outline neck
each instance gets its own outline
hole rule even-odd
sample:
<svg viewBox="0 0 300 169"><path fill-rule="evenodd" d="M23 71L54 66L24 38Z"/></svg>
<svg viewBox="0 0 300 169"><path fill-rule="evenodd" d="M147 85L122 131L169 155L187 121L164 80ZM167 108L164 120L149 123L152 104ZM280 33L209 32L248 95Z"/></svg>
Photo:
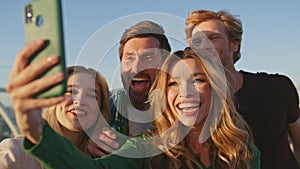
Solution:
<svg viewBox="0 0 300 169"><path fill-rule="evenodd" d="M63 136L67 138L71 143L77 147L80 147L78 146L82 143L81 142L82 139L79 138L83 138L84 133L85 135L84 131L73 131L69 130L62 126L61 127L61 131Z"/></svg>
<svg viewBox="0 0 300 169"><path fill-rule="evenodd" d="M198 126L193 126L190 130L187 136L187 139L189 147L190 147L194 150L193 148L195 148L203 143L199 143L199 137L203 127L203 125L196 125Z"/></svg>
<svg viewBox="0 0 300 169"><path fill-rule="evenodd" d="M206 166L210 166L211 164L210 155L209 146L207 142L201 143L199 141L199 137L201 132L202 131L198 129L200 128L195 127L197 128L192 128L188 135L187 136L187 144L193 152L198 159Z"/></svg>
<svg viewBox="0 0 300 169"><path fill-rule="evenodd" d="M242 87L243 83L243 79L244 81L242 73L239 72L234 69L231 70L227 70L226 73L226 77L230 84L229 83L230 87L229 85L230 91L233 93L235 93Z"/></svg>

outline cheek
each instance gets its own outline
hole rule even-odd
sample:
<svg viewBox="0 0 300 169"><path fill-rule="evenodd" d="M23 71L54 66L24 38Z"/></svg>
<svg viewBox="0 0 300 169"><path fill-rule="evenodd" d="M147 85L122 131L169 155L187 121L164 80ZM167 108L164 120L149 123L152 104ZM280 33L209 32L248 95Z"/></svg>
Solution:
<svg viewBox="0 0 300 169"><path fill-rule="evenodd" d="M64 121L66 121L66 117L64 113L61 111L57 109L56 114L57 119L59 123L64 124Z"/></svg>
<svg viewBox="0 0 300 169"><path fill-rule="evenodd" d="M149 72L150 77L152 82L154 82L157 74L157 69L150 69Z"/></svg>
<svg viewBox="0 0 300 169"><path fill-rule="evenodd" d="M199 87L199 92L201 97L206 100L209 101L210 101L211 97L211 88L209 84L207 83L204 84Z"/></svg>
<svg viewBox="0 0 300 169"><path fill-rule="evenodd" d="M153 68L157 69L161 67L162 60L160 59L162 56L159 58L157 58L153 63L152 61L152 65L150 62L152 68Z"/></svg>
<svg viewBox="0 0 300 169"><path fill-rule="evenodd" d="M57 116L62 116L64 114L64 110L65 110L63 106L59 105L57 106L56 107L56 116L59 117Z"/></svg>
<svg viewBox="0 0 300 169"><path fill-rule="evenodd" d="M217 53L219 58L222 58L224 52L220 49L219 48L215 48L215 49Z"/></svg>
<svg viewBox="0 0 300 169"><path fill-rule="evenodd" d="M170 108L171 106L172 110L174 107L173 103L175 102L176 96L176 92L173 90L168 90L167 93L167 100Z"/></svg>
<svg viewBox="0 0 300 169"><path fill-rule="evenodd" d="M218 41L219 42L215 42L211 43L213 44L213 46L218 53L218 54L223 53L221 52L225 49L223 49L224 47L224 43L222 43Z"/></svg>
<svg viewBox="0 0 300 169"><path fill-rule="evenodd" d="M123 87L127 88L129 84L128 84L130 80L129 79L128 77L129 73L128 71L122 70L121 71L121 78L123 85L126 85Z"/></svg>
<svg viewBox="0 0 300 169"><path fill-rule="evenodd" d="M96 113L100 112L100 102L95 99L96 98L92 98L87 100L89 101L87 103L89 104L89 108L91 112L89 113L94 114L98 114Z"/></svg>
<svg viewBox="0 0 300 169"><path fill-rule="evenodd" d="M121 63L120 72L123 74L128 74L129 70L130 70L130 66L128 65L129 64Z"/></svg>

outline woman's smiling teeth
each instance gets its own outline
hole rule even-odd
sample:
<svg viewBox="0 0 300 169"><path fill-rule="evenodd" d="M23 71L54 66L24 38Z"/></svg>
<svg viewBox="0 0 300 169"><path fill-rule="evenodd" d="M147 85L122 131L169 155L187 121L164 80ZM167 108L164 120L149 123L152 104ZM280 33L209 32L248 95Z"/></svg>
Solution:
<svg viewBox="0 0 300 169"><path fill-rule="evenodd" d="M181 111L184 113L194 112L195 111L199 108L200 104L201 103L197 103L193 102L194 103L182 103L178 105L178 107L180 110Z"/></svg>
<svg viewBox="0 0 300 169"><path fill-rule="evenodd" d="M71 111L70 109L70 112L78 115L82 115L86 114L82 111L76 109L72 109Z"/></svg>

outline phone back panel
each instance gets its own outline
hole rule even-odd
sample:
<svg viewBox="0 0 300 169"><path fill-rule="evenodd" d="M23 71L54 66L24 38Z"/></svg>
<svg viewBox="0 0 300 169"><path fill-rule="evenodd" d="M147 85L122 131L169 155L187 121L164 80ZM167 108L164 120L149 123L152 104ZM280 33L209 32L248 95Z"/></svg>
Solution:
<svg viewBox="0 0 300 169"><path fill-rule="evenodd" d="M60 0L34 0L26 5L24 10L25 16L25 40L26 44L39 39L45 39L46 43L45 47L31 58L30 63L41 60L43 58L54 54L60 56L60 63L54 67L50 70L40 76L52 75L62 71L65 75L65 80L67 79L66 74L65 58L64 47L63 28L62 15L62 9ZM57 85L46 90L35 96L38 98L45 98L62 95L66 89L66 80L64 82L64 83Z"/></svg>

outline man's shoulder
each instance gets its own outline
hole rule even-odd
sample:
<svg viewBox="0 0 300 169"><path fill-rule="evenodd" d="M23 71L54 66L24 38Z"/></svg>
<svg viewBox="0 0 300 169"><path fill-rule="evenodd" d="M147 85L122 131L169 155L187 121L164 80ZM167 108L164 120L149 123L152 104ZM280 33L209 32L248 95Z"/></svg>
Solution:
<svg viewBox="0 0 300 169"><path fill-rule="evenodd" d="M248 80L256 80L261 82L265 82L272 83L275 81L275 82L282 81L282 82L287 81L291 81L290 78L285 75L279 73L275 73L259 72L254 73L243 71L239 71L242 73L243 73L245 79Z"/></svg>
<svg viewBox="0 0 300 169"><path fill-rule="evenodd" d="M275 91L273 90L280 91L285 92L285 91L294 89L295 88L293 83L290 78L285 75L277 73L273 73L259 72L254 73L242 71L240 72L243 73L244 79L244 83L242 88L245 90L246 89L256 90Z"/></svg>
<svg viewBox="0 0 300 169"><path fill-rule="evenodd" d="M117 92L120 91L125 91L125 89L123 88L114 88L116 89L109 90L109 94L110 96L117 95Z"/></svg>

